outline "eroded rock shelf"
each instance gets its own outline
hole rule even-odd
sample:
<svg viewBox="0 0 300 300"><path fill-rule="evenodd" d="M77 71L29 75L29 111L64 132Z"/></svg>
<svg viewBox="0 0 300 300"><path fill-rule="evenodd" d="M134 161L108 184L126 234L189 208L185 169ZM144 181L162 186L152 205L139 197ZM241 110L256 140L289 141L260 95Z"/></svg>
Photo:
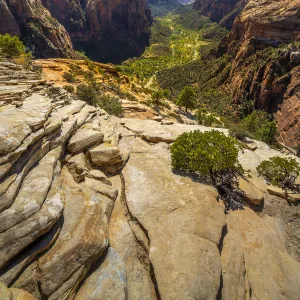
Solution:
<svg viewBox="0 0 300 300"><path fill-rule="evenodd" d="M25 299L128 300L237 299L299 299L300 285L299 240L288 238L299 228L299 207L288 208L287 215L296 217L293 224L288 218L278 218L278 214L257 213L248 207L225 214L224 207L213 187L197 182L191 177L176 174L172 171L169 146L181 133L191 130L212 130L203 126L175 124L163 125L155 121L120 119L108 115L105 111L90 106L32 74L11 63L0 62L0 71L13 80L17 80L16 88L9 88L12 83L0 78L0 181L0 299ZM264 143L255 142L255 148L240 152L240 162L252 173L251 183L264 197L267 206L274 207L274 201L285 201L268 194L266 185L256 172L255 167L263 160L276 155L284 155L268 148Z"/></svg>

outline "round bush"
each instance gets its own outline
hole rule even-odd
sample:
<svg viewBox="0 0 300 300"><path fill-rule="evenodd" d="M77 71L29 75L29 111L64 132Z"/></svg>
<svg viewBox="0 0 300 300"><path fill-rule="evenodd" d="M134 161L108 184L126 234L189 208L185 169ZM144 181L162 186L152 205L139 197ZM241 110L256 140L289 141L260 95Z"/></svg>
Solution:
<svg viewBox="0 0 300 300"><path fill-rule="evenodd" d="M175 169L195 172L203 176L206 176L210 178L214 184L217 184L223 180L223 176L230 173L242 173L242 168L238 161L238 156L239 148L237 140L232 137L228 137L224 134L214 130L203 133L199 131L188 132L181 135L174 143L171 148L172 165Z"/></svg>

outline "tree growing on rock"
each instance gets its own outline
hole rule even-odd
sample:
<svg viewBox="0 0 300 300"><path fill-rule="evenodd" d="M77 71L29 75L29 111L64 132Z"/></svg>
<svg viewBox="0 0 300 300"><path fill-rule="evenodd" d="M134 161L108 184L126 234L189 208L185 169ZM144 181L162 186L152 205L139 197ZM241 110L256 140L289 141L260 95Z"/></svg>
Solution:
<svg viewBox="0 0 300 300"><path fill-rule="evenodd" d="M18 57L23 54L25 54L25 47L23 43L21 42L17 36L12 36L8 34L4 34L6 35L0 35L0 56L10 59Z"/></svg>
<svg viewBox="0 0 300 300"><path fill-rule="evenodd" d="M294 191L296 192L300 192L300 186L294 183L300 174L300 166L297 162L295 158L284 158L276 156L271 158L268 160L262 162L257 168L258 173L266 179L270 183L275 186L277 186L283 189L285 193L286 200L289 201L288 196L288 190Z"/></svg>
<svg viewBox="0 0 300 300"><path fill-rule="evenodd" d="M158 106L160 105L160 100L162 100L164 98L169 98L170 96L170 91L166 89L167 90L163 90L159 89L157 90L155 90L152 94L152 99L155 103L157 107Z"/></svg>
<svg viewBox="0 0 300 300"><path fill-rule="evenodd" d="M177 103L179 107L185 107L185 110L187 113L188 109L194 109L196 104L195 98L196 94L196 93L193 87L189 86L185 86L182 90L178 97Z"/></svg>
<svg viewBox="0 0 300 300"><path fill-rule="evenodd" d="M189 132L183 134L177 138L171 148L172 165L174 169L196 173L205 179L210 181L218 190L225 203L226 209L234 208L238 208L242 206L243 200L238 192L239 186L239 178L244 172L242 167L238 161L239 144L235 138L226 136L221 132L213 130L208 132L203 133L199 131Z"/></svg>

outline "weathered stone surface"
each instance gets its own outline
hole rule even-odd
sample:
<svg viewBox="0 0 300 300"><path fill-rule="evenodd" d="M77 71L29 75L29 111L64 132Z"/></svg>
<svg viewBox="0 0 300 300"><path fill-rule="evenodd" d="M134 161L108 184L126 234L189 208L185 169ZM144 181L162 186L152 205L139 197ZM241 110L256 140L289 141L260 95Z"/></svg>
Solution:
<svg viewBox="0 0 300 300"><path fill-rule="evenodd" d="M97 143L101 143L103 140L104 135L98 131L86 129L82 129L82 130L77 131L75 135L73 135L69 142L67 147L68 151L73 152L78 152L83 150Z"/></svg>
<svg viewBox="0 0 300 300"><path fill-rule="evenodd" d="M171 143L175 141L177 137L185 132L190 131L198 130L202 132L208 131L212 129L210 128L199 125L175 124L167 126L164 126L157 122L152 120L123 119L121 120L126 128L140 136L147 141L154 143L158 143L162 142ZM217 130L226 133L229 131L225 129L215 129Z"/></svg>
<svg viewBox="0 0 300 300"><path fill-rule="evenodd" d="M92 163L98 166L104 166L118 164L116 163L122 162L123 158L118 147L116 147L112 145L107 143L103 143L103 144L89 150L89 153Z"/></svg>
<svg viewBox="0 0 300 300"><path fill-rule="evenodd" d="M111 181L108 178L102 171L94 169L92 169L92 171L91 169L87 175L88 177L96 179L108 185L112 185Z"/></svg>
<svg viewBox="0 0 300 300"><path fill-rule="evenodd" d="M89 188L106 196L115 200L116 199L118 194L118 190L115 188L100 181L90 178L86 177L85 182Z"/></svg>
<svg viewBox="0 0 300 300"><path fill-rule="evenodd" d="M271 185L267 187L267 192L268 190L269 194L277 196L283 199L285 199L293 203L300 201L300 195L299 193L295 193L291 191L287 191L287 195L288 199L286 199L286 195L284 190L281 188Z"/></svg>
<svg viewBox="0 0 300 300"><path fill-rule="evenodd" d="M71 157L67 157L68 167L69 170L73 177L76 182L79 182L83 180L85 175L86 161L85 155L82 152Z"/></svg>
<svg viewBox="0 0 300 300"><path fill-rule="evenodd" d="M55 179L41 209L40 209L37 204L30 207L38 211L32 215L32 211L29 211L28 215L21 221L14 226L0 234L0 251L1 255L0 266L2 267L5 265L22 250L36 239L50 230L51 228L57 221L61 215L64 207L62 200L60 181L58 177L60 172L60 167L58 166L55 171ZM12 215L16 218L12 218L15 222L17 215ZM36 198L32 198L33 202Z"/></svg>
<svg viewBox="0 0 300 300"><path fill-rule="evenodd" d="M51 299L56 299L64 295L70 297L75 294L77 288L83 277L89 270L91 266L103 253L107 245L107 217L101 212L101 208L96 196L94 196L94 201L85 198L84 190L81 189L79 185L75 183L71 174L63 167L62 174L62 186L65 192L65 197L64 222L58 239L52 248L38 260L40 286L43 293Z"/></svg>
<svg viewBox="0 0 300 300"><path fill-rule="evenodd" d="M228 232L225 238L221 256L222 258L222 266L223 288L222 293L223 299L246 299L250 298L257 299L299 299L300 263L292 259L285 247L282 224L272 218L267 216L263 218L247 208L243 211L238 211L230 212L227 218L227 228Z"/></svg>
<svg viewBox="0 0 300 300"><path fill-rule="evenodd" d="M108 250L107 254L103 259L103 261L99 263L95 266L94 271L86 280L84 284L80 289L75 298L75 300L105 300L109 299L120 300L126 300L127 291L126 286L126 274L125 263L114 249L110 247Z"/></svg>
<svg viewBox="0 0 300 300"><path fill-rule="evenodd" d="M243 193L242 195L250 202L255 205L261 205L262 202L264 198L263 194L251 181L247 180L241 178L239 181L239 187L242 191Z"/></svg>
<svg viewBox="0 0 300 300"><path fill-rule="evenodd" d="M149 255L153 268L159 291L162 299L183 299L189 296L197 299L215 299L218 293L221 268L218 246L221 236L222 229L225 223L225 217L222 205L216 201L217 194L214 189L200 184L189 179L172 173L171 169L169 152L165 149L158 151L139 139L130 142L131 148L131 157L123 171L126 184L126 194L128 207L131 215L137 220L149 237ZM189 257L195 257L191 261Z"/></svg>

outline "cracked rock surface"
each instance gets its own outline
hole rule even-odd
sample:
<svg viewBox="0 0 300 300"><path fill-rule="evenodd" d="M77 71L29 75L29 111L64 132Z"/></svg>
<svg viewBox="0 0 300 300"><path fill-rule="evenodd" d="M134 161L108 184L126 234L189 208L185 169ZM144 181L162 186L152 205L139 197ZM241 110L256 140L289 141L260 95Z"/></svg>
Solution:
<svg viewBox="0 0 300 300"><path fill-rule="evenodd" d="M0 299L148 300L223 299L275 299L298 300L300 292L300 269L299 240L296 233L299 228L299 206L286 207L283 199L268 194L265 183L254 170L261 161L275 155L285 155L269 149L264 143L255 142L254 150L245 150L238 156L244 168L251 171L251 183L264 197L267 210L257 213L248 207L225 214L223 204L214 188L196 181L193 177L172 172L169 145L181 133L192 130L212 130L206 127L191 125L162 125L154 121L145 121L112 117L102 110L88 105L60 89L51 88L51 84L36 79L35 90L31 83L26 84L28 91L15 103L2 97L0 111ZM0 69L8 73L25 72L15 65L0 62ZM0 94L3 86L0 80Z"/></svg>

